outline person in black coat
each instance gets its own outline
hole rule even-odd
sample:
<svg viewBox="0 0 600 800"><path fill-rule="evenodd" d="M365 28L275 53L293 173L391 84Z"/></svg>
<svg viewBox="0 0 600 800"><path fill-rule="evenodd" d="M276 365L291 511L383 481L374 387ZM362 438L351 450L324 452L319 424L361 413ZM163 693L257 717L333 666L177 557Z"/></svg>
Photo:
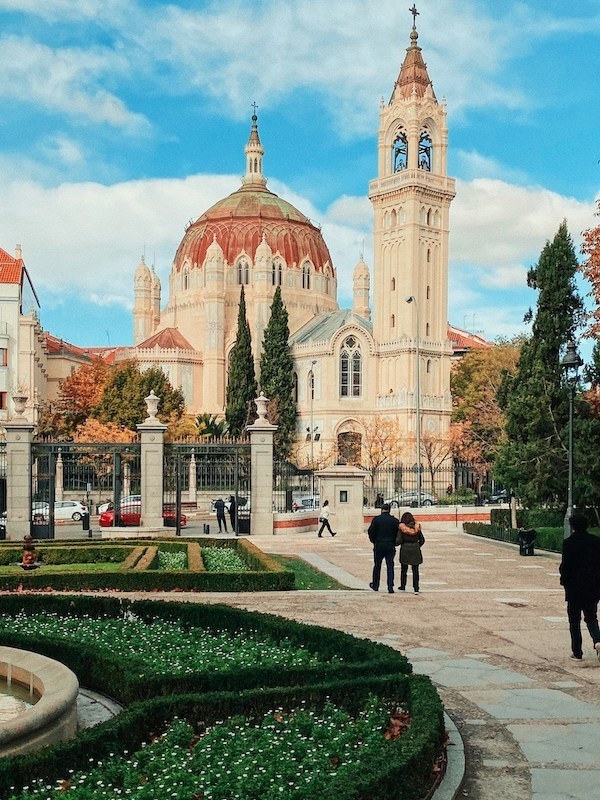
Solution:
<svg viewBox="0 0 600 800"><path fill-rule="evenodd" d="M225 504L222 498L218 498L214 503L214 509L216 513L217 520L219 529L219 532L222 532L222 528L223 526L226 533L227 531L227 526L225 514Z"/></svg>
<svg viewBox="0 0 600 800"><path fill-rule="evenodd" d="M237 508L236 499L234 495L230 495L229 500L229 515L231 523L232 531L235 532L236 530L236 516Z"/></svg>
<svg viewBox="0 0 600 800"><path fill-rule="evenodd" d="M394 564L396 549L396 540L398 532L399 523L398 519L390 514L390 504L384 503L381 508L381 514L373 518L368 530L368 536L374 547L374 563L372 581L369 585L372 590L378 591L379 587L382 562L385 558L387 573L387 584L389 593L394 593Z"/></svg>
<svg viewBox="0 0 600 800"><path fill-rule="evenodd" d="M600 629L597 615L600 598L600 539L588 533L588 522L584 514L576 513L570 517L571 535L563 542L563 554L560 569L560 581L565 590L572 648L572 658L580 660L583 656L581 626L581 616L582 612L598 658L600 661Z"/></svg>

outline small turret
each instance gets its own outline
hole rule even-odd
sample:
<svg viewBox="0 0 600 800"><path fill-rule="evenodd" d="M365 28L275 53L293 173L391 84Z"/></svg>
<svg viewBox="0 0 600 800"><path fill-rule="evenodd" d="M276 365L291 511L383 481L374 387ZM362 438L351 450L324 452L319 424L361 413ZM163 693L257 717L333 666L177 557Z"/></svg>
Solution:
<svg viewBox="0 0 600 800"><path fill-rule="evenodd" d="M252 117L252 126L248 143L245 148L246 160L246 173L242 180L243 186L258 187L265 187L267 182L262 172L262 164L264 153L264 149L259 138L257 123L258 118L255 112ZM256 113L256 104L254 107Z"/></svg>
<svg viewBox="0 0 600 800"><path fill-rule="evenodd" d="M364 262L362 252L359 261L354 268L353 277L353 312L366 319L370 319L371 314L370 307L370 275L368 265Z"/></svg>
<svg viewBox="0 0 600 800"><path fill-rule="evenodd" d="M160 322L161 290L161 284L153 266L151 270L151 296L152 318L152 333L156 330Z"/></svg>
<svg viewBox="0 0 600 800"><path fill-rule="evenodd" d="M151 290L152 292L152 281L151 272L145 261L143 255L136 269L134 275L134 307L133 311L134 325L134 345L138 344L150 336L152 331L152 320L153 314Z"/></svg>

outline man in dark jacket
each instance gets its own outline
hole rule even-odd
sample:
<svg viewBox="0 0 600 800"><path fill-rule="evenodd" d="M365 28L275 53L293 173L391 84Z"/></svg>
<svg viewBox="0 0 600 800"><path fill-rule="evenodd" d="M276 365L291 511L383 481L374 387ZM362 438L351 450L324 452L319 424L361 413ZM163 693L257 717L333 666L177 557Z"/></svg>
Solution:
<svg viewBox="0 0 600 800"><path fill-rule="evenodd" d="M381 568L384 558L386 562L388 593L394 593L394 564L396 548L396 540L399 524L398 519L390 514L390 504L383 503L380 516L374 517L368 529L368 536L374 547L374 562L372 582L369 584L371 589L375 591L379 590Z"/></svg>
<svg viewBox="0 0 600 800"><path fill-rule="evenodd" d="M572 658L580 660L583 656L581 626L581 612L593 641L595 651L600 661L600 630L597 613L600 596L600 539L587 532L588 524L586 517L578 512L570 516L571 536L564 540L562 562L560 566L561 582L565 590L572 648Z"/></svg>
<svg viewBox="0 0 600 800"><path fill-rule="evenodd" d="M222 498L218 498L214 503L214 507L216 514L219 530L220 534L222 531L223 526L226 533L227 531L227 525L225 515L225 504Z"/></svg>

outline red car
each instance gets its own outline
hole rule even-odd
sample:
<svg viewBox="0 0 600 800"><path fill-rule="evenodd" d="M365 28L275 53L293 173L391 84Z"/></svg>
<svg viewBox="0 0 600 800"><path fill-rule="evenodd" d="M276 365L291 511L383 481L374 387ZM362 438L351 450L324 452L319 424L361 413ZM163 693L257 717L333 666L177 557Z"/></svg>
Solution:
<svg viewBox="0 0 600 800"><path fill-rule="evenodd" d="M121 526L132 526L136 527L140 525L141 517L141 504L132 504L122 508L120 514ZM114 524L114 510L110 509L99 514L99 521L100 527L112 527ZM170 508L163 508L163 520L166 527L175 527L176 521L175 510ZM187 517L182 513L180 517L180 527L185 527L187 524Z"/></svg>

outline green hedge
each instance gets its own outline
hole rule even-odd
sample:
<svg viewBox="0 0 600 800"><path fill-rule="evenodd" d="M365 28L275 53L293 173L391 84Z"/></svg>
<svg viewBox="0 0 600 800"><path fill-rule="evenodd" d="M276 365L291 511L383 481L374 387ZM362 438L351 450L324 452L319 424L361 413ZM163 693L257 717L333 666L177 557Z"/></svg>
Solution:
<svg viewBox="0 0 600 800"><path fill-rule="evenodd" d="M518 529L505 528L496 524L487 524L481 523L467 522L463 524L463 528L466 533L492 539L508 542L514 544L518 544ZM536 528L536 536L535 547L544 550L560 553L562 552L563 535L563 527L559 528Z"/></svg>
<svg viewBox="0 0 600 800"><path fill-rule="evenodd" d="M539 508L532 509L517 509L517 527L529 528L548 527L562 527L564 521L565 509ZM504 508L491 508L491 523L506 528L511 528L511 513L510 509Z"/></svg>
<svg viewBox="0 0 600 800"><path fill-rule="evenodd" d="M325 657L336 655L344 661L288 670L252 668L237 669L217 676L206 673L147 679L139 670L139 662L128 662L96 647L32 636L28 631L0 638L3 644L25 647L61 660L77 674L81 684L130 704L119 716L79 734L75 740L55 745L25 756L0 759L0 796L5 798L11 787L19 788L39 777L51 782L67 777L70 771L87 770L92 762L106 758L110 753L132 752L164 729L176 715L199 727L227 717L242 714L251 718L279 706L290 708L303 702L317 709L328 699L352 712L372 693L408 707L412 718L410 730L393 743L382 743L381 756L364 765L358 758L352 781L332 778L330 800L418 800L431 786L433 761L441 750L444 734L442 704L428 677L411 675L411 667L405 657L389 647L339 632L263 614L221 606L145 601L135 602L107 597L13 595L3 598L3 613L57 612L74 616L120 616L130 610L143 619L176 619L188 625L231 630L250 629L301 644Z"/></svg>
<svg viewBox="0 0 600 800"><path fill-rule="evenodd" d="M11 591L20 588L31 590L51 588L58 591L92 591L106 589L125 591L204 591L211 592L276 591L293 590L295 586L295 572L284 567L244 539L221 539L213 538L181 541L170 539L134 540L122 542L118 545L109 540L77 547L69 545L37 545L38 552L44 556L45 564L39 570L18 572L0 577L0 590ZM184 551L195 542L205 547L226 547L234 549L250 567L250 571L212 573L207 571L190 569L196 562L188 562L188 570L153 570L157 558L156 548L173 551ZM83 563L90 560L89 552L97 560L122 561L122 570L106 573L61 572L55 568L61 563ZM20 562L23 549L4 544L0 546L0 563ZM136 559L132 554L135 548L146 547L145 553ZM135 568L124 566L129 556L135 561ZM63 554L72 561L61 560Z"/></svg>

